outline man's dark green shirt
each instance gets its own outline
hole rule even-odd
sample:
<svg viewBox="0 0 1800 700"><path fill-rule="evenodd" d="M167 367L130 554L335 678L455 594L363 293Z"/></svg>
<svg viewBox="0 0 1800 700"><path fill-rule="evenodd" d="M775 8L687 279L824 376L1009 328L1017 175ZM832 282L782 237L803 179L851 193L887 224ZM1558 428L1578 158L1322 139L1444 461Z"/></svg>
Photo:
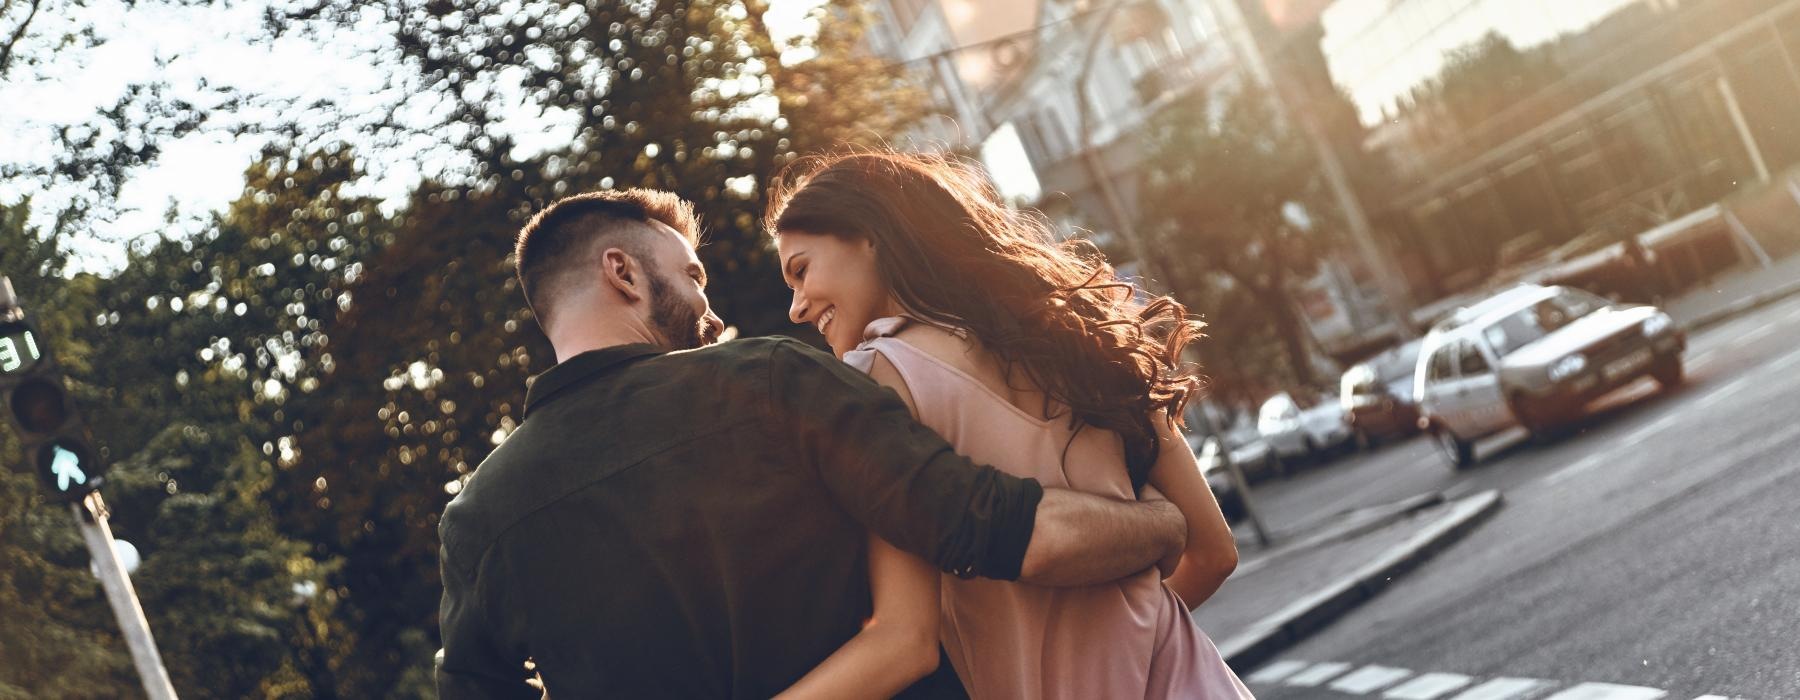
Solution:
<svg viewBox="0 0 1800 700"><path fill-rule="evenodd" d="M523 682L525 659L532 658L552 697L769 697L793 683L854 635L871 612L865 541L869 531L958 575L1017 578L1042 490L1038 484L968 462L934 433L916 423L899 397L828 355L791 339L751 339L669 354L648 345L615 346L575 356L539 376L528 390L523 424L483 463L443 514L440 692L443 698L537 697Z"/></svg>

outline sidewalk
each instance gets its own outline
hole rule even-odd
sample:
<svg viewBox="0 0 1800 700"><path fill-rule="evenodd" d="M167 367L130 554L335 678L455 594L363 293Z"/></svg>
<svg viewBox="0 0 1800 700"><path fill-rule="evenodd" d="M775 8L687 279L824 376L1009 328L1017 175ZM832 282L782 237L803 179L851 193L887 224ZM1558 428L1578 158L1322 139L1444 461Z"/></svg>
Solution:
<svg viewBox="0 0 1800 700"><path fill-rule="evenodd" d="M1310 536L1286 540L1270 550L1248 552L1224 587L1193 614L1197 622L1240 674L1261 663L1380 591L1397 576L1426 559L1474 527L1501 505L1498 492L1489 491L1446 502L1440 494L1428 494L1391 504L1348 513L1316 526Z"/></svg>
<svg viewBox="0 0 1800 700"><path fill-rule="evenodd" d="M1748 267L1728 272L1698 287L1666 300L1662 306L1677 323L1691 332L1725 321L1761 307L1800 293L1800 253L1776 260L1770 268Z"/></svg>

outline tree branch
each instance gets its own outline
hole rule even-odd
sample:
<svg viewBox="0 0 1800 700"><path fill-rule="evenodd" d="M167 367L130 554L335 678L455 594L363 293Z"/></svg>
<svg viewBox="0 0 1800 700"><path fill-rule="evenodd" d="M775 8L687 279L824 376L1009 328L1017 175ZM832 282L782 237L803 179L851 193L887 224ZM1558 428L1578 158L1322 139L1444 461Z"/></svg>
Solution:
<svg viewBox="0 0 1800 700"><path fill-rule="evenodd" d="M4 45L0 47L0 79L4 79L9 69L15 46L24 36L40 8L42 0L31 0L30 10L25 18L15 30L12 35ZM6 4L8 8L13 3L9 0Z"/></svg>

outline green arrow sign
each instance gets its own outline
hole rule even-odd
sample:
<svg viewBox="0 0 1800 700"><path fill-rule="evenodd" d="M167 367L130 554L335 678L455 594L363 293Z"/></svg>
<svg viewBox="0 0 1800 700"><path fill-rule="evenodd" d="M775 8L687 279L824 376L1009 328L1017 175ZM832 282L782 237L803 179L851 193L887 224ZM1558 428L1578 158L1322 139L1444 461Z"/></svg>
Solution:
<svg viewBox="0 0 1800 700"><path fill-rule="evenodd" d="M86 483L88 477L80 467L80 457L75 453L60 446L55 446L51 469L52 473L56 476L58 489L65 492L69 491L72 484L78 486Z"/></svg>

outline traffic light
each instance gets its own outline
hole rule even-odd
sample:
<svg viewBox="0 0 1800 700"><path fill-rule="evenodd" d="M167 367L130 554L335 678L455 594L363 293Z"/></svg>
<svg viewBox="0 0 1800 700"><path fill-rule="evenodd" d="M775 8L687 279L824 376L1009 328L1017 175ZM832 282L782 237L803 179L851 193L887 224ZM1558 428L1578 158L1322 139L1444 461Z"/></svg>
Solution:
<svg viewBox="0 0 1800 700"><path fill-rule="evenodd" d="M37 473L51 501L77 501L100 486L104 469L85 422L82 420L47 347L16 302L10 281L0 276L0 392L4 393L5 409L17 430L25 460Z"/></svg>

